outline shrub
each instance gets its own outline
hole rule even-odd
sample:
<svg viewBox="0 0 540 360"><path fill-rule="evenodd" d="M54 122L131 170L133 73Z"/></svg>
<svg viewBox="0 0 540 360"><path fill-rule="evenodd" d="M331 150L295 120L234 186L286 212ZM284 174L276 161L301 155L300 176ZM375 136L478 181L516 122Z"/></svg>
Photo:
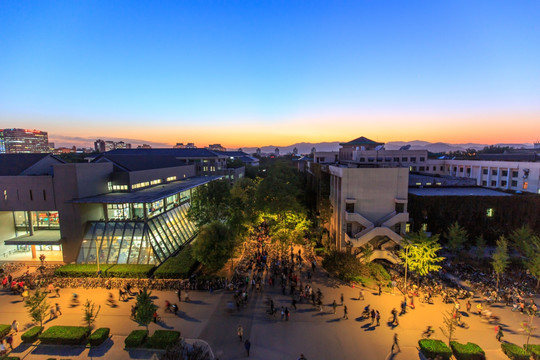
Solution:
<svg viewBox="0 0 540 360"><path fill-rule="evenodd" d="M318 247L314 249L316 257L317 256L322 256L326 253L326 249L323 247Z"/></svg>
<svg viewBox="0 0 540 360"><path fill-rule="evenodd" d="M485 353L477 344L468 342L467 344L462 344L455 341L451 341L450 346L456 359L457 360L486 360Z"/></svg>
<svg viewBox="0 0 540 360"><path fill-rule="evenodd" d="M149 276L150 272L154 269L154 265L125 264L118 265L114 265L112 266L104 272L106 277L127 278L145 278Z"/></svg>
<svg viewBox="0 0 540 360"><path fill-rule="evenodd" d="M125 340L125 347L128 348L134 348L140 346L146 339L148 335L148 331L146 330L133 330L128 336Z"/></svg>
<svg viewBox="0 0 540 360"><path fill-rule="evenodd" d="M434 359L436 356L440 356L444 360L449 360L452 355L452 351L445 343L440 340L424 339L419 340L419 344L422 354L428 358Z"/></svg>
<svg viewBox="0 0 540 360"><path fill-rule="evenodd" d="M52 326L43 332L39 337L42 344L65 345L76 345L85 344L88 332L88 328L80 326Z"/></svg>
<svg viewBox="0 0 540 360"><path fill-rule="evenodd" d="M32 343L36 341L41 333L42 333L44 328L40 326L35 326L30 329L21 335L21 338L22 342L27 343Z"/></svg>
<svg viewBox="0 0 540 360"><path fill-rule="evenodd" d="M342 280L347 281L352 281L360 276L367 276L369 272L366 266L362 265L358 259L352 254L335 250L326 254L322 263L323 267L332 274Z"/></svg>
<svg viewBox="0 0 540 360"><path fill-rule="evenodd" d="M193 271L198 263L196 259L192 255L192 249L191 245L187 245L181 250L179 254L166 260L154 273L154 278L170 279L187 278Z"/></svg>
<svg viewBox="0 0 540 360"><path fill-rule="evenodd" d="M11 327L11 325L6 325L2 324L1 326L0 324L0 338L4 338L5 336L9 334Z"/></svg>
<svg viewBox="0 0 540 360"><path fill-rule="evenodd" d="M378 282L384 283L388 283L390 281L391 277L390 275L387 271L382 265L378 263L372 262L373 263L369 263L368 267L370 272L370 276L375 280Z"/></svg>
<svg viewBox="0 0 540 360"><path fill-rule="evenodd" d="M148 276L155 266L151 265L125 264L115 265L105 264L99 266L102 273L102 277L133 278L143 278ZM97 277L97 264L69 264L58 268L55 271L55 275L59 277Z"/></svg>
<svg viewBox="0 0 540 360"><path fill-rule="evenodd" d="M166 349L176 344L180 337L180 332L176 331L162 330L156 330L152 336L147 340L146 347L157 349Z"/></svg>
<svg viewBox="0 0 540 360"><path fill-rule="evenodd" d="M20 357L11 356L8 356L0 358L2 360L20 360Z"/></svg>
<svg viewBox="0 0 540 360"><path fill-rule="evenodd" d="M540 360L540 345L533 345L529 344L528 346L526 345L522 346L525 347L523 348L530 352L534 360Z"/></svg>
<svg viewBox="0 0 540 360"><path fill-rule="evenodd" d="M97 273L97 265L93 264L68 264L55 269L55 275L59 277L96 277ZM109 265L103 264L105 265L100 265L100 269L103 275L113 265Z"/></svg>
<svg viewBox="0 0 540 360"><path fill-rule="evenodd" d="M91 346L98 346L102 344L109 336L110 330L109 328L100 328L96 330L88 337L88 340Z"/></svg>
<svg viewBox="0 0 540 360"><path fill-rule="evenodd" d="M502 351L511 359L514 360L529 360L530 358L530 354L524 349L514 344L510 343L502 343L501 346Z"/></svg>

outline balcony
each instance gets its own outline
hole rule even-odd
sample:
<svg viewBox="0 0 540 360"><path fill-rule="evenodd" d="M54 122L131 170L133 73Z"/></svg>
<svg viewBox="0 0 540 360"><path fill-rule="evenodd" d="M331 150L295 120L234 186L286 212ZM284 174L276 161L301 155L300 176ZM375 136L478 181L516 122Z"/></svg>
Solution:
<svg viewBox="0 0 540 360"><path fill-rule="evenodd" d="M373 226L373 223L358 213L356 212L345 212L345 220L348 222L355 222L360 224L366 228Z"/></svg>
<svg viewBox="0 0 540 360"><path fill-rule="evenodd" d="M409 214L404 212L400 213L398 213L386 220L381 224L381 226L389 228L399 223L405 223L409 221Z"/></svg>
<svg viewBox="0 0 540 360"><path fill-rule="evenodd" d="M383 259L388 261L394 264L400 263L401 259L394 253L388 250L373 250L372 256L370 257L370 261L372 261L376 259Z"/></svg>
<svg viewBox="0 0 540 360"><path fill-rule="evenodd" d="M401 236L390 229L385 227L373 227L367 228L350 238L346 233L344 238L354 247L362 247L374 238L378 236L385 236L396 243L396 244L400 244L403 239Z"/></svg>

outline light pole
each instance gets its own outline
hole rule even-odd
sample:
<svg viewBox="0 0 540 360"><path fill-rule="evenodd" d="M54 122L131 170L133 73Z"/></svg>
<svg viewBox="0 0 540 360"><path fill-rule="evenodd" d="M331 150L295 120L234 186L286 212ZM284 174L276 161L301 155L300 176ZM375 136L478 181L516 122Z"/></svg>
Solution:
<svg viewBox="0 0 540 360"><path fill-rule="evenodd" d="M97 268L97 272L99 276L100 269L99 258L99 254L98 243L96 240L96 256Z"/></svg>
<svg viewBox="0 0 540 360"><path fill-rule="evenodd" d="M405 285L404 283L405 294L407 294L407 281L408 263L408 253L410 244L405 247Z"/></svg>

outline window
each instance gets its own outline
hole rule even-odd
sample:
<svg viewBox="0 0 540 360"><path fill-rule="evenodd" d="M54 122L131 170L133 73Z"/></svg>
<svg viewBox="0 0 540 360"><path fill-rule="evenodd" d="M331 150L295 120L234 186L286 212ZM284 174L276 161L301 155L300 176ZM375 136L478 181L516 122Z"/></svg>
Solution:
<svg viewBox="0 0 540 360"><path fill-rule="evenodd" d="M402 162L408 162L408 158L406 157L402 157Z"/></svg>
<svg viewBox="0 0 540 360"><path fill-rule="evenodd" d="M509 176L508 175L508 170L503 170L502 172L502 176L505 177Z"/></svg>
<svg viewBox="0 0 540 360"><path fill-rule="evenodd" d="M8 198L7 194L7 190L4 190L3 192L4 200L7 200Z"/></svg>
<svg viewBox="0 0 540 360"><path fill-rule="evenodd" d="M416 157L412 157L411 156L410 161L414 163L415 161L416 163Z"/></svg>
<svg viewBox="0 0 540 360"><path fill-rule="evenodd" d="M417 168L414 166L412 166L410 171L411 171L415 172Z"/></svg>
<svg viewBox="0 0 540 360"><path fill-rule="evenodd" d="M486 168L482 170L483 175L488 175L488 168L487 170Z"/></svg>
<svg viewBox="0 0 540 360"><path fill-rule="evenodd" d="M393 160L395 162L399 162L399 157L394 157Z"/></svg>
<svg viewBox="0 0 540 360"><path fill-rule="evenodd" d="M408 233L410 232L410 224L408 223L407 222L405 231Z"/></svg>
<svg viewBox="0 0 540 360"><path fill-rule="evenodd" d="M46 191L44 189L43 192L43 198L45 202L47 199L46 195Z"/></svg>
<svg viewBox="0 0 540 360"><path fill-rule="evenodd" d="M423 223L421 229L423 232L427 232L427 223Z"/></svg>
<svg viewBox="0 0 540 360"><path fill-rule="evenodd" d="M351 213L355 212L354 211L354 203L346 203L346 212Z"/></svg>
<svg viewBox="0 0 540 360"><path fill-rule="evenodd" d="M453 171L457 173L457 167L454 167Z"/></svg>
<svg viewBox="0 0 540 360"><path fill-rule="evenodd" d="M120 191L124 190L128 190L128 185L112 185L112 190L119 191L120 189Z"/></svg>
<svg viewBox="0 0 540 360"><path fill-rule="evenodd" d="M425 161L425 157L420 157L420 162L424 162Z"/></svg>
<svg viewBox="0 0 540 360"><path fill-rule="evenodd" d="M151 184L148 182L142 182L140 183L134 184L132 185L132 189L136 189L148 186Z"/></svg>
<svg viewBox="0 0 540 360"><path fill-rule="evenodd" d="M368 162L373 162L376 160L374 158L370 157L369 159L368 157Z"/></svg>
<svg viewBox="0 0 540 360"><path fill-rule="evenodd" d="M33 201L33 194L32 190L29 190L30 200Z"/></svg>
<svg viewBox="0 0 540 360"><path fill-rule="evenodd" d="M420 186L423 184L421 182L417 182L416 185L416 186Z"/></svg>
<svg viewBox="0 0 540 360"><path fill-rule="evenodd" d="M512 171L512 177L514 178L518 177L519 173L518 171Z"/></svg>
<svg viewBox="0 0 540 360"><path fill-rule="evenodd" d="M486 211L486 216L490 218L494 216L494 209L492 208L488 208Z"/></svg>
<svg viewBox="0 0 540 360"><path fill-rule="evenodd" d="M497 176L498 170L497 169L493 169L492 172L492 176Z"/></svg>
<svg viewBox="0 0 540 360"><path fill-rule="evenodd" d="M433 171L436 171L436 166L433 166ZM441 168L441 170L442 170L442 169Z"/></svg>
<svg viewBox="0 0 540 360"><path fill-rule="evenodd" d="M507 185L507 181L503 181L505 180L501 181L501 187L506 187Z"/></svg>
<svg viewBox="0 0 540 360"><path fill-rule="evenodd" d="M425 171L425 167L424 166L420 166L419 169L419 171Z"/></svg>
<svg viewBox="0 0 540 360"><path fill-rule="evenodd" d="M494 180L491 181L491 186L494 187L496 186L496 181Z"/></svg>
<svg viewBox="0 0 540 360"><path fill-rule="evenodd" d="M528 182L524 182L523 184L523 188L524 190L528 189Z"/></svg>
<svg viewBox="0 0 540 360"><path fill-rule="evenodd" d="M431 182L427 182L426 185L426 186L430 186L433 184Z"/></svg>
<svg viewBox="0 0 540 360"><path fill-rule="evenodd" d="M512 180L511 183L512 188L513 187L517 187L518 183L517 180Z"/></svg>
<svg viewBox="0 0 540 360"><path fill-rule="evenodd" d="M405 205L402 203L396 203L395 205L395 209L396 213L403 213L404 211Z"/></svg>
<svg viewBox="0 0 540 360"><path fill-rule="evenodd" d="M440 166L440 171L444 171L444 166Z"/></svg>
<svg viewBox="0 0 540 360"><path fill-rule="evenodd" d="M112 191L112 183L111 182L107 182L108 190L108 191Z"/></svg>
<svg viewBox="0 0 540 360"><path fill-rule="evenodd" d="M471 173L471 168L467 168L466 171L466 172L469 176Z"/></svg>
<svg viewBox="0 0 540 360"><path fill-rule="evenodd" d="M487 186L487 181L485 180L482 181L482 186Z"/></svg>
<svg viewBox="0 0 540 360"><path fill-rule="evenodd" d="M391 162L392 160L392 158L390 157L385 157L385 162Z"/></svg>
<svg viewBox="0 0 540 360"><path fill-rule="evenodd" d="M464 169L463 167L460 167L459 170L462 174Z"/></svg>
<svg viewBox="0 0 540 360"><path fill-rule="evenodd" d="M163 181L161 179L158 179L150 181L150 185L154 185L159 184Z"/></svg>
<svg viewBox="0 0 540 360"><path fill-rule="evenodd" d="M178 178L175 176L170 176L172 177L167 177L166 180L168 182L176 180Z"/></svg>

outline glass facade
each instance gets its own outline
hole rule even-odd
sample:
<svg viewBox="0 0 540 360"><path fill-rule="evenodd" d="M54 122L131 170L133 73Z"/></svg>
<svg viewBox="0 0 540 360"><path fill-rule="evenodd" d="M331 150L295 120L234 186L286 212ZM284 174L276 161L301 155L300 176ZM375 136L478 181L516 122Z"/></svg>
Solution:
<svg viewBox="0 0 540 360"><path fill-rule="evenodd" d="M194 236L196 231L195 225L187 219L187 213L190 203L185 203L180 206L149 219L146 223L142 221L99 221L91 222L84 237L77 261L79 263L95 263L98 255L101 264L158 264L171 255Z"/></svg>

